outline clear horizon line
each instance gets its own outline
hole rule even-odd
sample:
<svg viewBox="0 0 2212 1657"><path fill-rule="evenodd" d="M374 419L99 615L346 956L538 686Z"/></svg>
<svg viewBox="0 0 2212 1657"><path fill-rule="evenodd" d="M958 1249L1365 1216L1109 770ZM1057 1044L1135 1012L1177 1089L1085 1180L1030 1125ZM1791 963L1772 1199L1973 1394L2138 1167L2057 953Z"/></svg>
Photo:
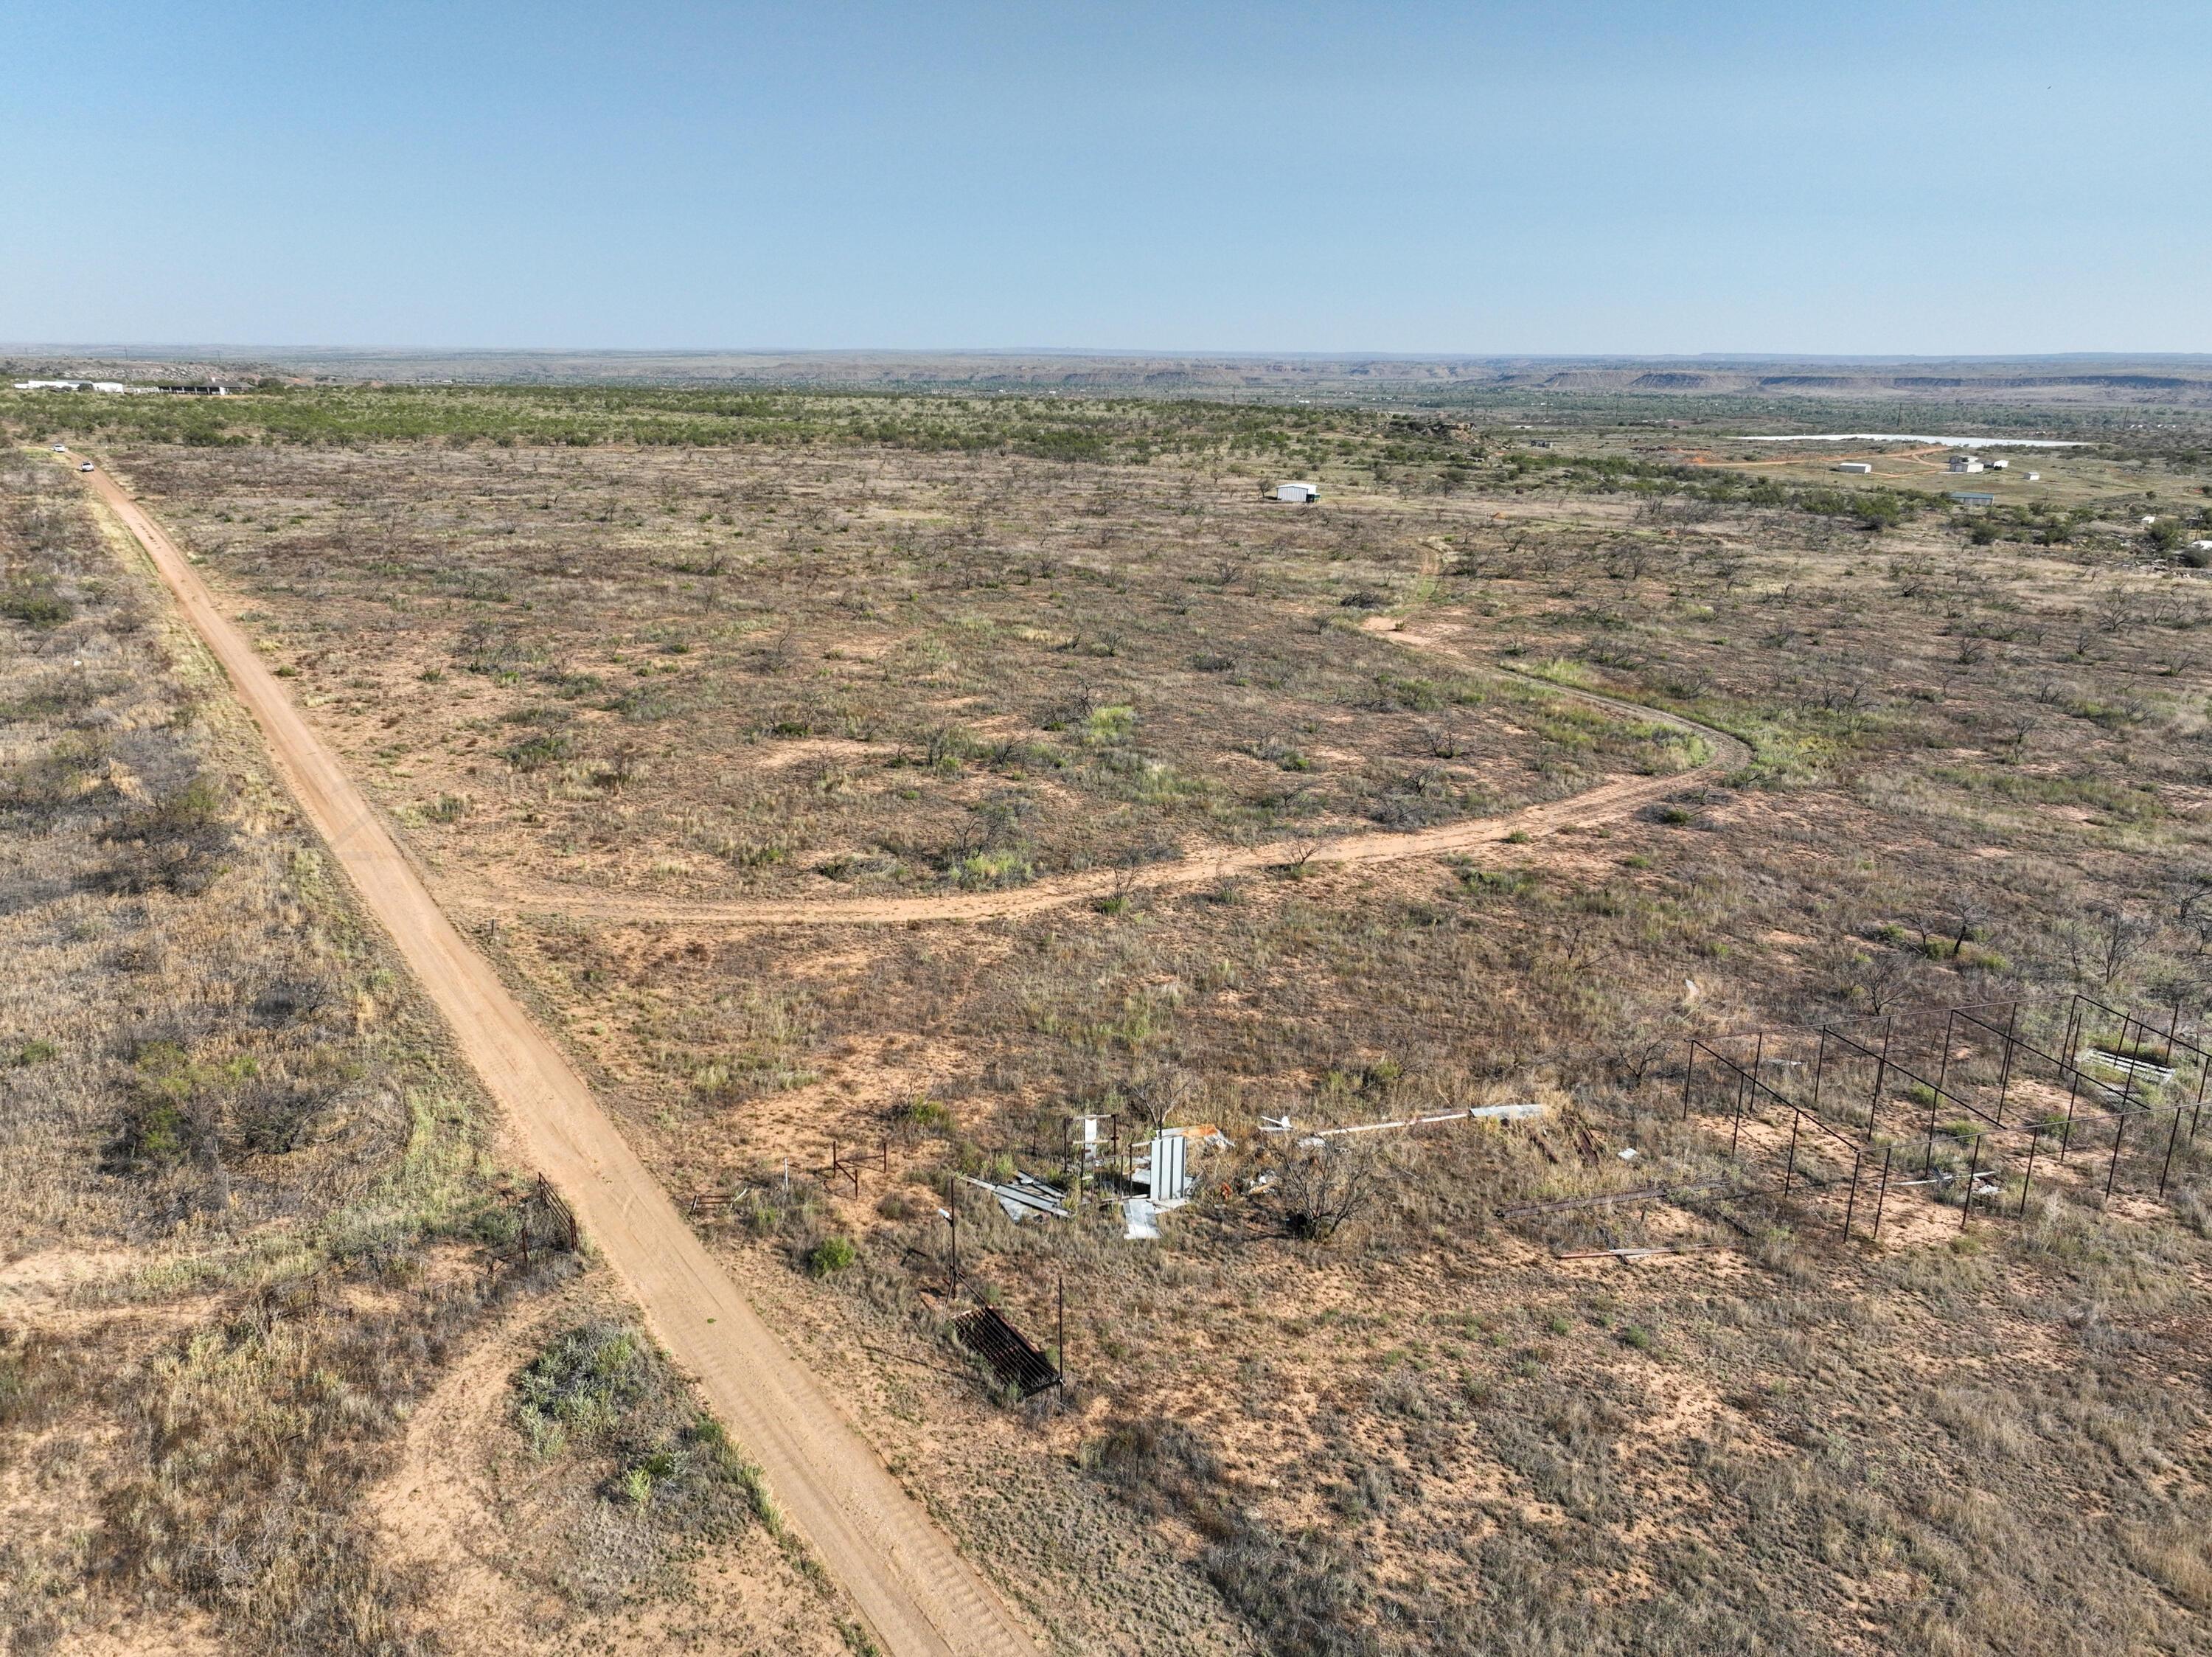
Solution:
<svg viewBox="0 0 2212 1657"><path fill-rule="evenodd" d="M1099 358L1161 362L1197 361L1339 362L1357 362L1502 363L1513 362L1765 364L2016 363L2098 361L2187 363L2212 366L2212 353L2172 350L2026 350L2016 352L1812 352L1726 350L1689 352L1611 351L1280 350L1072 346L699 346L350 344L108 340L105 341L0 342L0 354L219 354L234 356L274 356L707 357Z"/></svg>

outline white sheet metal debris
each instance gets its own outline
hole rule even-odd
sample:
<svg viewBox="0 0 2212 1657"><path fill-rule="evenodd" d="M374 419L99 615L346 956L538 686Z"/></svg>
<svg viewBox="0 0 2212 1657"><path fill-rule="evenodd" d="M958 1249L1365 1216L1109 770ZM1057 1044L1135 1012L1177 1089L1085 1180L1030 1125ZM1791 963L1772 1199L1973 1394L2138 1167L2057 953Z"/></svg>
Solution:
<svg viewBox="0 0 2212 1657"><path fill-rule="evenodd" d="M2172 1082L2175 1073L2172 1068L2151 1061L2092 1046L2083 1050L2079 1059L2081 1065L2094 1063L2139 1081L2148 1080L2162 1086Z"/></svg>
<svg viewBox="0 0 2212 1657"><path fill-rule="evenodd" d="M1144 1170L1150 1198L1156 1209L1186 1200L1190 1185L1186 1166L1187 1148L1184 1135L1178 1130L1163 1130L1153 1139L1147 1165Z"/></svg>
<svg viewBox="0 0 2212 1657"><path fill-rule="evenodd" d="M963 1181L991 1192L1010 1220L1018 1223L1031 1214L1039 1214L1053 1218L1066 1219L1071 1216L1061 1193L1055 1188L1028 1175L1017 1173L1013 1184L1003 1185L962 1175Z"/></svg>
<svg viewBox="0 0 2212 1657"><path fill-rule="evenodd" d="M1186 1203L1197 1183L1187 1167L1188 1141L1181 1129L1164 1129L1134 1154L1131 1169L1131 1180L1143 1188L1154 1210L1164 1211Z"/></svg>
<svg viewBox="0 0 2212 1657"><path fill-rule="evenodd" d="M1125 1240L1158 1240L1160 1235L1158 1225L1158 1209L1148 1199L1132 1196L1124 1201Z"/></svg>

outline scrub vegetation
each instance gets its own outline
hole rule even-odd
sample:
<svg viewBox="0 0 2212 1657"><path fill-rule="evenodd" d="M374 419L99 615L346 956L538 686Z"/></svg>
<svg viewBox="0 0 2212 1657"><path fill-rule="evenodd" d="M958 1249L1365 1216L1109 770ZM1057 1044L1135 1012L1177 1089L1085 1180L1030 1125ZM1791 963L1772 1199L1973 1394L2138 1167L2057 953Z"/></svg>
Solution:
<svg viewBox="0 0 2212 1657"><path fill-rule="evenodd" d="M439 1577L393 1565L377 1518L377 1489L400 1455L410 1422L465 1351L557 1287L574 1261L541 1254L526 1272L507 1264L519 1216L471 1081L280 794L222 685L137 564L103 535L59 468L12 455L0 460L0 582L40 596L0 622L0 1649L44 1652L106 1635L155 1648L308 1653L439 1651L448 1617ZM756 1510L750 1473L642 1343L631 1335L611 1395L552 1384L545 1420L621 1462L612 1474L625 1500L695 1553Z"/></svg>
<svg viewBox="0 0 2212 1657"><path fill-rule="evenodd" d="M1746 454L1734 410L1591 395L1502 411L1470 393L1388 410L1181 400L532 387L294 389L183 409L72 404L257 638L680 1197L766 1316L826 1373L891 1466L1062 1648L1279 1653L2184 1650L2203 1646L2212 1570L2194 1514L2211 1424L2201 1356L2212 1143L2178 1134L2164 1191L2056 1172L2013 1218L1963 1217L1943 1190L1897 1191L1880 1247L1836 1238L1832 1191L1504 1217L1514 1203L1755 1179L1763 1152L1680 1108L1682 1038L2082 990L2200 1028L2211 976L2212 594L2188 556L2212 498L2203 437L2185 422L1973 405L1984 429L2088 440L1997 476L1994 510L1954 503L1941 456L1890 445L1854 478L1827 451ZM271 799L198 716L102 716L97 758L74 719L178 679L115 655L160 633L145 594L76 553L10 555L8 801L52 868L10 920L83 964L13 994L0 1088L43 1087L83 1063L93 984L125 984L124 917L200 974L84 1081L29 1112L55 1246L129 1246L248 1227L392 1240L319 1270L409 1307L498 1212L465 1089L429 1081L447 1072ZM568 1541L546 1581L585 1604L627 1605L726 1525L759 1569L793 1569L741 1460L700 1421L620 1308L562 1308L502 1358L492 1391L507 1454L543 1469ZM1079 1114L1219 1128L1194 1200L1137 1242L1093 1178L1074 1220L1014 1222L958 1176L1073 1182L1059 1153ZM949 1331L979 1295L1050 1349L1065 1288L1067 1385L1020 1404ZM1633 813L1483 837L1487 820L1629 777L1660 780ZM1534 1102L1531 1124L1449 1124L1301 1146L1262 1124L1346 1125ZM323 1198L308 1170L378 1148L417 1192L362 1220L360 1179ZM85 1363L24 1346L14 1397L93 1398ZM1322 849L1458 827L1449 851L1333 863ZM251 916L200 923L271 953L175 948L194 916L248 899ZM1030 897L951 922L854 904ZM22 472L26 510L69 519L55 479ZM1278 477L1318 479L1314 507L1262 500ZM1808 401L1816 429L1887 423ZM961 1289L941 1210L958 1205Z"/></svg>

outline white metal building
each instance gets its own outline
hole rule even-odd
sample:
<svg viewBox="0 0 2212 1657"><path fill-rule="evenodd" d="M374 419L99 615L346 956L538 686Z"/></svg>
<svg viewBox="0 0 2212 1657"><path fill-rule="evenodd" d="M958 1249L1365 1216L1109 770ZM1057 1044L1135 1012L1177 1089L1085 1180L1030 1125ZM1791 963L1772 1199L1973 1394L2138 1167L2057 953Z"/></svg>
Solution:
<svg viewBox="0 0 2212 1657"><path fill-rule="evenodd" d="M1317 484L1310 482L1285 482L1278 484L1273 491L1273 498L1278 501L1303 503L1314 502L1321 498L1321 491Z"/></svg>
<svg viewBox="0 0 2212 1657"><path fill-rule="evenodd" d="M1869 462L1844 461L1838 464L1832 469L1838 472L1857 474L1870 474L1873 469Z"/></svg>
<svg viewBox="0 0 2212 1657"><path fill-rule="evenodd" d="M1978 457L1966 454L1953 454L1948 461L1948 470L1954 473L1978 473L1984 470L1984 464Z"/></svg>
<svg viewBox="0 0 2212 1657"><path fill-rule="evenodd" d="M121 382L54 380L33 380L13 383L13 388L21 391L57 391L124 393L150 391L152 387L131 386Z"/></svg>

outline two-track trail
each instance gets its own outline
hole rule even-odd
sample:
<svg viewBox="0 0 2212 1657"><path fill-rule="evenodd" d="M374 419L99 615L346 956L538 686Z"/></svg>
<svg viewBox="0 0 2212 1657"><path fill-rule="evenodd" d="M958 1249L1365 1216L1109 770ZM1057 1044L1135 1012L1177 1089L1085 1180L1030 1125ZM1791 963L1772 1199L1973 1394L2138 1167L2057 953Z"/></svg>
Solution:
<svg viewBox="0 0 2212 1657"><path fill-rule="evenodd" d="M96 492L142 545L190 624L224 669L300 806L453 1031L460 1051L510 1120L529 1159L561 1191L675 1362L696 1378L711 1409L763 1468L772 1493L891 1657L1036 1653L1036 1648L996 1594L896 1482L812 1374L792 1357L708 1252L568 1063L445 916L380 817L162 529L103 471L88 475Z"/></svg>
<svg viewBox="0 0 2212 1657"><path fill-rule="evenodd" d="M572 886L552 882L506 880L465 906L622 922L728 926L860 925L993 919L1023 916L1123 892L1185 888L1297 864L1315 868L1376 864L1473 852L1485 847L1540 840L1560 832L1620 820L1694 783L1742 766L1752 756L1747 744L1722 730L1674 714L1577 688L1534 680L1548 694L1692 734L1705 743L1706 758L1682 771L1614 778L1556 801L1413 832L1375 832L1327 840L1221 849L1201 856L1118 870L1093 870L1046 878L1021 887L1000 891L845 899L690 899ZM1386 636L1411 649L1437 649L1448 642L1435 634L1395 631Z"/></svg>

